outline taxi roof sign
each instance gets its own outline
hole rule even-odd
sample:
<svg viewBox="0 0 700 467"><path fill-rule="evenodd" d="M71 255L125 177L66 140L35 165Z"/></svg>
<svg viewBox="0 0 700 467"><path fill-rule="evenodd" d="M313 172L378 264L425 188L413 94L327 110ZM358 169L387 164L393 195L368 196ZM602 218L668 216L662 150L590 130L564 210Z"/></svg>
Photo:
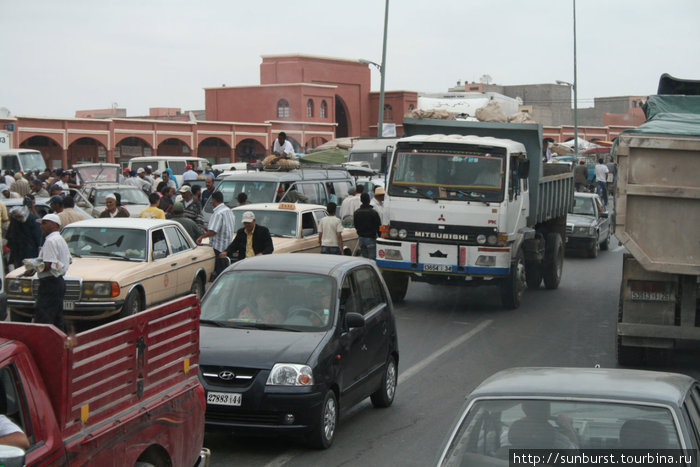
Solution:
<svg viewBox="0 0 700 467"><path fill-rule="evenodd" d="M294 203L288 202L281 202L278 207L279 209L296 210L296 206Z"/></svg>

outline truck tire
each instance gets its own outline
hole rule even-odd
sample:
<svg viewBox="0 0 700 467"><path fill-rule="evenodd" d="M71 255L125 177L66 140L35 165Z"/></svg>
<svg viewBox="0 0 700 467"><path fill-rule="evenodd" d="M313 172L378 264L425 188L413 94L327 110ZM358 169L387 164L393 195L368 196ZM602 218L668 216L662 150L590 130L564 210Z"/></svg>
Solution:
<svg viewBox="0 0 700 467"><path fill-rule="evenodd" d="M596 258L598 255L600 246L599 241L599 233L597 233L592 245L591 246L587 251L588 257L592 258Z"/></svg>
<svg viewBox="0 0 700 467"><path fill-rule="evenodd" d="M545 246L545 256L543 266L543 277L546 289L557 289L562 276L564 256L564 250L561 236L555 232L547 234Z"/></svg>
<svg viewBox="0 0 700 467"><path fill-rule="evenodd" d="M507 278L503 279L500 285L500 289L502 306L507 309L515 309L519 308L527 283L524 256L522 250L518 250L516 257L511 264L510 272Z"/></svg>
<svg viewBox="0 0 700 467"><path fill-rule="evenodd" d="M525 262L526 277L527 287L530 289L539 289L543 277L541 263L535 261Z"/></svg>
<svg viewBox="0 0 700 467"><path fill-rule="evenodd" d="M409 281L409 275L390 271L384 271L382 275L389 290L390 295L394 303L398 303L403 301L407 292L407 289Z"/></svg>

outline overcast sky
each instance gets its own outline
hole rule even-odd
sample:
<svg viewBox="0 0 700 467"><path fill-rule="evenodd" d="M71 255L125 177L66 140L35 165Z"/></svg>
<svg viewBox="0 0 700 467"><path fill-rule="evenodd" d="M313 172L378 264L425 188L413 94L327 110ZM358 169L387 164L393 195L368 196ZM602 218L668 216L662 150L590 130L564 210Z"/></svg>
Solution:
<svg viewBox="0 0 700 467"><path fill-rule="evenodd" d="M28 0L16 1L2 0L0 12L1 47L0 104L16 115L72 117L78 109L125 107L129 116L146 115L149 107L178 107L184 110L204 109L204 87L259 84L260 55L300 53L381 62L384 0L356 0L345 2L330 0ZM504 85L573 82L573 0L390 0L385 89L443 92L460 80L476 81L488 74L494 83ZM590 106L594 97L654 94L661 73L700 80L700 0L578 0L576 10L579 106ZM379 90L379 73L372 67L372 89Z"/></svg>

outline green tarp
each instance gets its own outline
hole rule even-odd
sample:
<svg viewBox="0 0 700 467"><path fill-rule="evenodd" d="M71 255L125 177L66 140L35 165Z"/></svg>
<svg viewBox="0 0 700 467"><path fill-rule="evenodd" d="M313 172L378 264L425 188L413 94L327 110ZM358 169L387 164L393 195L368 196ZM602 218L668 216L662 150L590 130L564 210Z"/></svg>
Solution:
<svg viewBox="0 0 700 467"><path fill-rule="evenodd" d="M298 160L302 163L327 164L341 164L346 162L348 157L348 150L337 148L313 153L301 156Z"/></svg>
<svg viewBox="0 0 700 467"><path fill-rule="evenodd" d="M647 121L637 128L625 130L624 133L660 134L690 136L700 136L700 96L690 95L651 95L648 99L644 108Z"/></svg>

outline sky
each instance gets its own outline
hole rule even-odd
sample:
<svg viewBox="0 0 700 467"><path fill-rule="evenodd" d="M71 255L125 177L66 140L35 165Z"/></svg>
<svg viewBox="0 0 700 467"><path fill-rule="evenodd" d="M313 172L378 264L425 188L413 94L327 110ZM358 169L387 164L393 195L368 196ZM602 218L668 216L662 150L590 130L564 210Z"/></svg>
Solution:
<svg viewBox="0 0 700 467"><path fill-rule="evenodd" d="M76 110L126 107L128 116L147 115L149 107L176 107L185 110L204 109L204 87L259 84L260 56L297 53L381 62L385 0L285 0L21 0L0 0L0 29L4 33L0 53L0 105L16 116L74 117ZM573 0L390 0L389 7L385 89L442 93L460 81L476 82L489 75L493 84L507 85L574 82ZM662 72L683 78L700 80L700 0L577 0L576 5L577 80L579 108L592 106L594 97L654 94ZM372 90L379 91L380 73L372 66Z"/></svg>

